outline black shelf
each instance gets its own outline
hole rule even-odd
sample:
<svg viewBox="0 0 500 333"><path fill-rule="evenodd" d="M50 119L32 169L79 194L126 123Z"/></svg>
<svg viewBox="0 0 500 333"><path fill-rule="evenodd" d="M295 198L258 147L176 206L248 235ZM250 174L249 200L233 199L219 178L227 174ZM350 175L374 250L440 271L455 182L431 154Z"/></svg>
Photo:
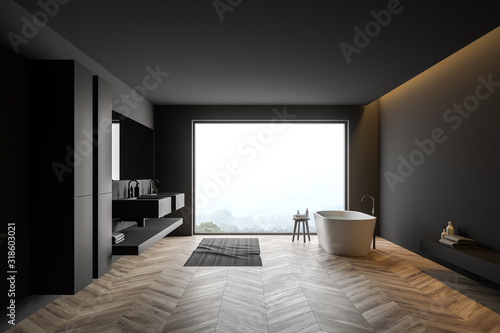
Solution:
<svg viewBox="0 0 500 333"><path fill-rule="evenodd" d="M112 246L112 255L137 255L141 253L156 242L183 224L183 218L149 218L147 221L146 227L133 226L120 231L125 235L125 239L120 243Z"/></svg>
<svg viewBox="0 0 500 333"><path fill-rule="evenodd" d="M500 284L500 253L479 247L461 248L451 248L440 244L438 239L420 239L420 249L424 252L434 257L449 263L467 271L475 274L495 283Z"/></svg>

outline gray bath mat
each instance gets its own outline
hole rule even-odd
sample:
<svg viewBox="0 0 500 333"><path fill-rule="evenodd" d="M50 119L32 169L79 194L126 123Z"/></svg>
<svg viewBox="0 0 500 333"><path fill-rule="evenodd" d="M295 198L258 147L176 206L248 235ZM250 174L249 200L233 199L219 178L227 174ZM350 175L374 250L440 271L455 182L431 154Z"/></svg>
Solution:
<svg viewBox="0 0 500 333"><path fill-rule="evenodd" d="M262 266L262 261L260 255L260 250L258 238L204 238L196 249L187 261L184 266Z"/></svg>

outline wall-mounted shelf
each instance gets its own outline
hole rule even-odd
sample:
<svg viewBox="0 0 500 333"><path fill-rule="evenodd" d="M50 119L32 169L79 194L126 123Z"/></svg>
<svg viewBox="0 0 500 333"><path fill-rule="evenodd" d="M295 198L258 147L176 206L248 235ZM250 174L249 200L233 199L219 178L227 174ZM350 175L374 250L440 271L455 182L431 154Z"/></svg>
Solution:
<svg viewBox="0 0 500 333"><path fill-rule="evenodd" d="M147 220L148 224L144 227L133 226L119 231L125 234L125 240L112 246L112 255L138 255L159 240L183 224L183 218L151 218Z"/></svg>
<svg viewBox="0 0 500 333"><path fill-rule="evenodd" d="M495 283L500 284L500 253L479 247L461 248L451 248L440 244L438 239L420 239L420 249L431 256L437 258L454 265L460 268L484 278Z"/></svg>

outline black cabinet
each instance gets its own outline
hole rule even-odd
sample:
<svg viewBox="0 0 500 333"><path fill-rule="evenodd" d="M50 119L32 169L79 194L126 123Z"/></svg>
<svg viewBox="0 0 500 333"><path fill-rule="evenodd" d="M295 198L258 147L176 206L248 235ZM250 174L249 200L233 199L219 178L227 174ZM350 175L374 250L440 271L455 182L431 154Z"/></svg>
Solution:
<svg viewBox="0 0 500 333"><path fill-rule="evenodd" d="M94 195L93 238L93 278L98 278L110 270L112 266L112 219L111 215L112 201L112 193L106 193L104 194Z"/></svg>
<svg viewBox="0 0 500 333"><path fill-rule="evenodd" d="M112 217L111 213L112 201L111 156L112 93L110 84L98 76L93 76L93 136L94 140L93 163L93 263L93 277L98 278L111 269L112 263Z"/></svg>
<svg viewBox="0 0 500 333"><path fill-rule="evenodd" d="M100 77L94 75L93 80L93 112L94 144L94 194L112 193L111 168L111 155L111 136L112 114L112 88L110 84Z"/></svg>
<svg viewBox="0 0 500 333"><path fill-rule="evenodd" d="M92 172L93 147L92 138L92 73L74 60L36 60L31 65L30 166L31 181L30 196L31 261L31 294L74 294L92 282Z"/></svg>
<svg viewBox="0 0 500 333"><path fill-rule="evenodd" d="M68 276L71 276L71 271L74 272L73 280L63 282L68 287L63 294L72 294L78 292L92 282L92 278L91 274L92 270L92 211L93 205L92 200L92 196L82 196L74 198L74 210L73 221L70 215L65 223L71 224L72 221L74 226L72 234L67 233L67 245L65 248L69 251L73 250L72 255L65 258L66 266L69 266L64 270L68 271Z"/></svg>

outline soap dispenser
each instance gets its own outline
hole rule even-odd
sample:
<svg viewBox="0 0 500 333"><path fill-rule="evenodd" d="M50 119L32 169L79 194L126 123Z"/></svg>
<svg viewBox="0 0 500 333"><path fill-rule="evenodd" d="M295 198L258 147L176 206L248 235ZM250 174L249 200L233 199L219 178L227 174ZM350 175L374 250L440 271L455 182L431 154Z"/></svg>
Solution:
<svg viewBox="0 0 500 333"><path fill-rule="evenodd" d="M139 183L137 182L136 181L136 185L134 189L134 197L139 197L140 193Z"/></svg>
<svg viewBox="0 0 500 333"><path fill-rule="evenodd" d="M443 225L443 230L441 234L441 239L445 239L446 234L446 230Z"/></svg>
<svg viewBox="0 0 500 333"><path fill-rule="evenodd" d="M452 225L452 222L450 221L449 220L448 225L446 228L446 235L454 235L454 229Z"/></svg>

